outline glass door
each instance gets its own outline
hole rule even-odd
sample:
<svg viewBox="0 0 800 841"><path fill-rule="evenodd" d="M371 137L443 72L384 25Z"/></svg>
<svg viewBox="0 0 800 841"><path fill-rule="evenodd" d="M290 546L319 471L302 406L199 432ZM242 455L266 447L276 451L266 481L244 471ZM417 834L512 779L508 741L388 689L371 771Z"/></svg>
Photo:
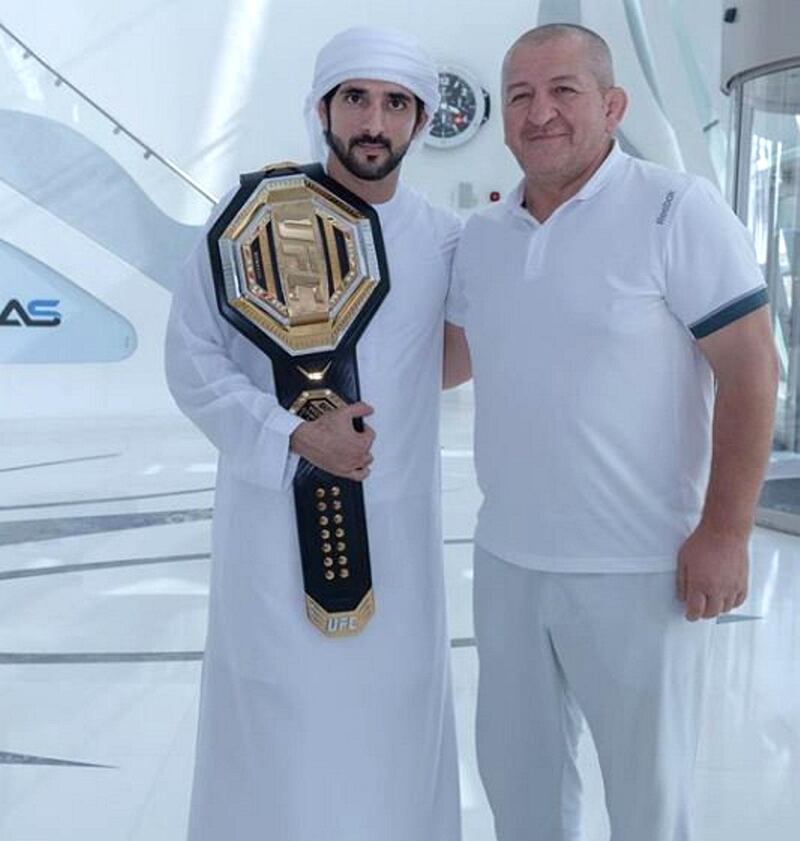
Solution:
<svg viewBox="0 0 800 841"><path fill-rule="evenodd" d="M752 233L758 260L764 273L770 296L772 322L780 357L781 374L774 446L776 450L788 453L800 453L800 249L800 66L786 67L740 80L734 87L735 162L731 187L735 210Z"/></svg>

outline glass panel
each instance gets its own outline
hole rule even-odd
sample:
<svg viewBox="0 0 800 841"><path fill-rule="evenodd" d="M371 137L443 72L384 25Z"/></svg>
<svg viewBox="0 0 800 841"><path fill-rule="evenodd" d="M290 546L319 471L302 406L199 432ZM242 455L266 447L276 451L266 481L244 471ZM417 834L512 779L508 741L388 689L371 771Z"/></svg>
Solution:
<svg viewBox="0 0 800 841"><path fill-rule="evenodd" d="M800 452L800 418L798 412L800 381L800 220L800 68L795 67L768 74L746 81L741 90L736 126L739 137L736 200L736 210L752 233L758 261L764 272L770 295L772 321L780 356L781 376L775 438L775 449L791 453Z"/></svg>

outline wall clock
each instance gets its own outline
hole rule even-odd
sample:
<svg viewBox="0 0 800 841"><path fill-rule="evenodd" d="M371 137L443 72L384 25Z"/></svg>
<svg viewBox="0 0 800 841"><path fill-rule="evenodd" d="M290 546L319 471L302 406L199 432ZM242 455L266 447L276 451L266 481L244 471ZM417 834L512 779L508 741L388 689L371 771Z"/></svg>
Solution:
<svg viewBox="0 0 800 841"><path fill-rule="evenodd" d="M490 112L490 96L473 75L462 68L449 65L439 67L439 82L441 102L431 121L425 140L426 145L439 148L446 148L462 144L475 135L480 127L488 120Z"/></svg>

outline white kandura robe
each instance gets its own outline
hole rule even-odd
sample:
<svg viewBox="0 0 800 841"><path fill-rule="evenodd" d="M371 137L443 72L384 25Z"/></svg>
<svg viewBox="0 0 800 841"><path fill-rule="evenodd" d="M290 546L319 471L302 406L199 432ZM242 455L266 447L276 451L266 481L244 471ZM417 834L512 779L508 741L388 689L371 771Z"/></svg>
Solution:
<svg viewBox="0 0 800 841"><path fill-rule="evenodd" d="M276 403L271 364L262 352L232 329L217 313L204 239L174 300L167 340L168 381L178 404L220 450L215 504L209 626L202 680L199 727L189 841L457 841L460 837L457 767L443 584L438 431L444 308L452 254L459 231L458 220L402 186L392 200L378 207L390 268L391 290L359 341L357 352L362 398L376 409L368 421L376 431L372 472L364 487L377 612L359 636L327 639L306 618L291 482L296 456L287 457L287 416Z"/></svg>

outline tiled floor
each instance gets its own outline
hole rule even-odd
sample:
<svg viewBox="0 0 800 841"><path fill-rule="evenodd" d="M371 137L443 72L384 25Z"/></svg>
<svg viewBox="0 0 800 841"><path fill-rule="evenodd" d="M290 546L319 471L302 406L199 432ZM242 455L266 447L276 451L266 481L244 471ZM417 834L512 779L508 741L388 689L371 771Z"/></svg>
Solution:
<svg viewBox="0 0 800 841"><path fill-rule="evenodd" d="M177 417L134 423L31 423L0 428L0 840L10 841L181 841L187 812L207 595L209 518L214 478L214 453L186 422ZM702 740L697 778L699 841L792 841L800 830L800 538L759 530L753 537L753 592L738 617L718 627L710 702ZM471 459L471 393L464 389L445 395L443 429L445 557L459 733L465 841L493 841L490 813L476 772L472 735L477 669L471 618L471 534L478 499ZM586 841L605 841L607 834L600 778L590 741L581 745L581 763L586 783Z"/></svg>

